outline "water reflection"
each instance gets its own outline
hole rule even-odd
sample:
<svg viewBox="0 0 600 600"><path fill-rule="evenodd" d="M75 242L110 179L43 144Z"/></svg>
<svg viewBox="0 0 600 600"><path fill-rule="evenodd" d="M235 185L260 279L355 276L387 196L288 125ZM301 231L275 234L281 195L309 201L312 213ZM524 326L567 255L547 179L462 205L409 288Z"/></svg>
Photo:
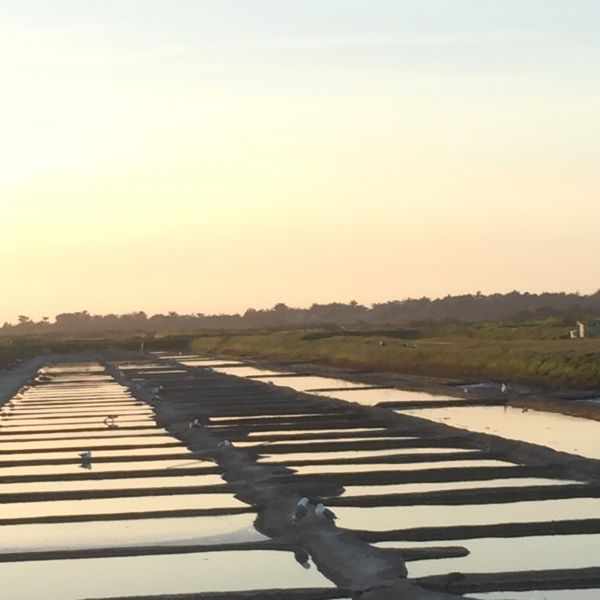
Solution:
<svg viewBox="0 0 600 600"><path fill-rule="evenodd" d="M296 588L311 588L334 587L317 569L304 569L295 561L292 552L256 551L228 551L196 554L79 560L50 561L27 563L14 563L0 564L0 577L4 587L11 590L11 600L38 600L42 598L56 600L77 600L94 597L148 596L248 590Z"/></svg>
<svg viewBox="0 0 600 600"><path fill-rule="evenodd" d="M204 461L196 460L192 459L190 460L164 460L134 461L123 463L119 462L97 463L93 463L93 472L118 472L135 471L158 470L182 470L195 468L212 464ZM77 464L70 465L46 465L15 467L3 467L0 471L0 477L30 475L48 475L48 476L78 472L79 468Z"/></svg>
<svg viewBox="0 0 600 600"><path fill-rule="evenodd" d="M428 492L469 489L488 488L494 489L504 487L522 487L560 485L573 484L578 482L567 480L559 480L539 478L508 478L502 479L424 483L389 484L377 485L345 486L344 496L348 497L378 495Z"/></svg>
<svg viewBox="0 0 600 600"><path fill-rule="evenodd" d="M600 597L600 589L584 589L580 590L563 590L541 591L515 592L498 592L483 594L464 596L465 599L480 600L598 600Z"/></svg>
<svg viewBox="0 0 600 600"><path fill-rule="evenodd" d="M428 409L425 413L417 410L403 411L403 414L408 414L458 427L497 435L507 438L525 441L550 447L560 451L567 452L593 458L600 459L600 421L593 420L531 410L524 412L520 409L509 407L473 407L459 408Z"/></svg>
<svg viewBox="0 0 600 600"><path fill-rule="evenodd" d="M368 507L364 508L348 507L335 507L342 526L354 529L362 529L380 531L418 527L438 527L464 525L478 525L500 523L519 523L594 518L600 518L600 499L576 498L578 499L532 501L497 504L441 505L418 505L407 507Z"/></svg>
<svg viewBox="0 0 600 600"><path fill-rule="evenodd" d="M584 568L598 566L598 550L600 546L600 534L588 535L544 536L509 538L488 538L451 541L452 546L465 546L471 553L466 557L410 562L409 567L409 577L418 577L459 571L466 573L483 573L488 572ZM383 542L374 545L385 548L448 546L448 541L441 542L406 543L400 542Z"/></svg>
<svg viewBox="0 0 600 600"><path fill-rule="evenodd" d="M319 392L319 395L336 398L371 406L383 402L433 401L448 400L457 401L461 398L426 393L395 389L377 389L375 390L356 390L329 392Z"/></svg>
<svg viewBox="0 0 600 600"><path fill-rule="evenodd" d="M0 483L0 494L13 493L54 492L113 490L149 488L169 488L173 487L184 488L195 486L206 486L221 485L226 482L217 474L178 476L176 470L174 476L128 478L70 481L55 481L51 480L38 482Z"/></svg>
<svg viewBox="0 0 600 600"><path fill-rule="evenodd" d="M317 452L309 450L302 452L269 454L267 445L265 454L263 454L261 459L265 462L269 462L274 460L292 463L296 461L315 460L357 459L371 457L379 457L383 458L406 454L438 454L442 453L459 454L467 452L470 454L473 451L465 451L465 449L457 448L392 448L369 450L371 449L322 452Z"/></svg>
<svg viewBox="0 0 600 600"><path fill-rule="evenodd" d="M426 469L431 469L454 468L515 466L511 463L492 460L461 460L457 461L442 461L415 463L379 464L348 464L293 466L293 470L302 475L330 473L332 474L385 471L416 471Z"/></svg>
<svg viewBox="0 0 600 600"><path fill-rule="evenodd" d="M0 504L0 519L12 519L51 516L58 515L63 516L126 513L145 513L155 511L170 511L190 509L210 509L249 508L246 504L242 503L229 493L215 493L197 494L165 496L147 496L112 498L92 499L69 501L57 500L50 502Z"/></svg>
<svg viewBox="0 0 600 600"><path fill-rule="evenodd" d="M230 515L171 518L156 518L116 521L49 524L17 525L3 525L0 541L0 552L20 552L43 550L60 550L94 548L134 547L144 545L200 544L255 541L267 539L254 529L253 525L256 515L250 512Z"/></svg>

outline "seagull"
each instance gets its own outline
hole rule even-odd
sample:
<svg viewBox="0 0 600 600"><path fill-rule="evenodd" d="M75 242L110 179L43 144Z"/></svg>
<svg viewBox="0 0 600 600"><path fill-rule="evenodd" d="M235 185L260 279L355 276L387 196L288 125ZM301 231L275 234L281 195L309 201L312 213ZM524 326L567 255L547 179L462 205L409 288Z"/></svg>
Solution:
<svg viewBox="0 0 600 600"><path fill-rule="evenodd" d="M329 509L325 507L323 503L318 503L315 509L315 513L318 517L327 519L332 522L337 518L335 514Z"/></svg>
<svg viewBox="0 0 600 600"><path fill-rule="evenodd" d="M308 512L308 507L309 499L306 497L302 497L298 502L295 508L292 518L293 522L297 522L307 516Z"/></svg>
<svg viewBox="0 0 600 600"><path fill-rule="evenodd" d="M306 569L310 569L311 565L310 564L310 557L307 551L302 548L299 548L294 551L294 556L297 562L302 565L302 567Z"/></svg>
<svg viewBox="0 0 600 600"><path fill-rule="evenodd" d="M116 418L118 418L118 415L108 415L103 421L103 422L109 429L113 429L118 427L118 426L115 422Z"/></svg>
<svg viewBox="0 0 600 600"><path fill-rule="evenodd" d="M189 424L189 428L192 429L196 428L200 428L202 425L200 421L199 417L195 417Z"/></svg>
<svg viewBox="0 0 600 600"><path fill-rule="evenodd" d="M226 439L218 443L218 447L224 449L228 449L234 446L232 444L229 440Z"/></svg>
<svg viewBox="0 0 600 600"><path fill-rule="evenodd" d="M501 388L501 393L505 394L508 393L509 389L509 387L506 383L502 383Z"/></svg>

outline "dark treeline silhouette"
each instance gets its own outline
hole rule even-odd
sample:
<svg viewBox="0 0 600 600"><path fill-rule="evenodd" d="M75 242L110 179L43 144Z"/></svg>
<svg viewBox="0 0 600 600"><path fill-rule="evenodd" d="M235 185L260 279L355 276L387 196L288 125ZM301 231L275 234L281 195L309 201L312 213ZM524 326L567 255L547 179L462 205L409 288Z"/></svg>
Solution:
<svg viewBox="0 0 600 600"><path fill-rule="evenodd" d="M93 315L85 311L57 315L53 323L47 316L37 323L25 315L19 316L16 324L5 323L0 329L0 335L18 335L48 333L65 334L117 332L144 332L191 333L206 330L235 330L357 326L389 326L450 321L470 322L500 320L522 321L559 316L567 322L600 315L600 290L590 296L576 293L545 293L537 294L514 292L503 294L447 296L439 299L420 298L385 302L366 307L354 301L347 303L314 304L309 308L291 308L280 302L270 309L248 309L244 314L220 315L189 314L181 315L174 312L149 316L143 312L123 314Z"/></svg>

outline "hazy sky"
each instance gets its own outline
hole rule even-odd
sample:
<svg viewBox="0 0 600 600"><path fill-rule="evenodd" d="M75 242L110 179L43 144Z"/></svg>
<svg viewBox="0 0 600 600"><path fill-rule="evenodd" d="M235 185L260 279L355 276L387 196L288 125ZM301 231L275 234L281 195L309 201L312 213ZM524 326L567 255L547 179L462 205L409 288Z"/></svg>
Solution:
<svg viewBox="0 0 600 600"><path fill-rule="evenodd" d="M597 0L101 0L0 0L0 322L22 313L34 317L84 309L94 312L230 312L282 302L298 306L337 300L368 303L406 297L482 291L596 290L600 285L600 4Z"/></svg>

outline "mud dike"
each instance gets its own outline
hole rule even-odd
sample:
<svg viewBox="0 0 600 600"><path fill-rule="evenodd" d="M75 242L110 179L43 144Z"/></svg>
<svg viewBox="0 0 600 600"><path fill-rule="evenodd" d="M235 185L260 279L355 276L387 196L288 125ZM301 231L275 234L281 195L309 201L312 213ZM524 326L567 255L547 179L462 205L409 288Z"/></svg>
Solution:
<svg viewBox="0 0 600 600"><path fill-rule="evenodd" d="M596 565L600 540L599 462L524 443L456 429L393 411L300 392L252 378L217 373L209 360L185 366L178 357L147 357L128 360L47 363L3 408L0 420L0 493L1 509L0 575L11 600L81 600L90 598L199 599L341 599L514 598L583 599L600 597L600 568ZM297 523L291 520L295 505L303 495L311 499L307 516ZM316 516L313 506L322 501L338 515L337 523Z"/></svg>

